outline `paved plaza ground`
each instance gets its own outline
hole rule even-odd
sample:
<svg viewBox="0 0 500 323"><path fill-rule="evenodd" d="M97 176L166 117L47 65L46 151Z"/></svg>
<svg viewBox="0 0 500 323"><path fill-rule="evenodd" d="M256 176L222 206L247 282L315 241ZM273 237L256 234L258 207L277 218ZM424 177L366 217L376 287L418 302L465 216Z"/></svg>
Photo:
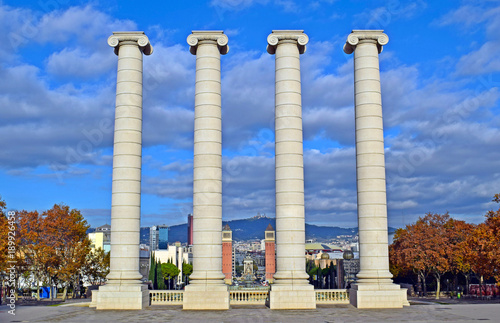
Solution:
<svg viewBox="0 0 500 323"><path fill-rule="evenodd" d="M479 300L458 300L443 299L437 302L430 299L415 299L409 299L413 306L398 309L360 310L349 305L319 306L316 310L298 311L273 311L263 306L234 306L228 311L183 311L181 306L156 306L140 311L118 311L114 310L100 311L88 307L88 301L70 302L61 305L44 302L28 305L17 304L15 316L8 314L9 308L4 305L0 306L0 322L141 322L145 323L154 322L242 322L255 323L280 322L305 322L310 323L323 322L468 322L481 321L500 322L500 300L483 301Z"/></svg>

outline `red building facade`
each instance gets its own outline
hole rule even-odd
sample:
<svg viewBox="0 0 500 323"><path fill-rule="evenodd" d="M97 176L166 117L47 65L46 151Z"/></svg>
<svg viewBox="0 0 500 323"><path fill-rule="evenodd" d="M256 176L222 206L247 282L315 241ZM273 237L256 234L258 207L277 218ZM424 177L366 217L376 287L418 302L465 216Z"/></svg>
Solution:
<svg viewBox="0 0 500 323"><path fill-rule="evenodd" d="M222 230L222 272L225 276L225 280L226 284L232 284L232 260L233 256L232 247L232 232L229 226L226 224Z"/></svg>
<svg viewBox="0 0 500 323"><path fill-rule="evenodd" d="M274 280L274 275L276 271L275 245L275 232L270 223L265 231L265 259L266 275L265 275L267 282L268 280L271 284Z"/></svg>

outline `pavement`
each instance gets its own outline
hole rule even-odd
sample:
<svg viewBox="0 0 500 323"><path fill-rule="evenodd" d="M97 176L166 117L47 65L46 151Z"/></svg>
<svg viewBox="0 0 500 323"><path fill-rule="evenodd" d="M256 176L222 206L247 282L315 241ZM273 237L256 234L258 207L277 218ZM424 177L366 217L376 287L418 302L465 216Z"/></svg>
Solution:
<svg viewBox="0 0 500 323"><path fill-rule="evenodd" d="M146 323L153 322L227 322L256 323L279 322L287 323L300 322L312 323L339 322L474 322L481 321L500 322L500 300L455 300L445 299L439 300L416 298L410 300L411 306L400 309L358 309L350 305L323 305L314 310L271 310L263 306L233 306L229 311L183 311L181 306L154 306L140 311L118 310L99 311L88 307L89 300L71 300L63 304L59 303L39 302L30 305L16 304L15 315L9 314L10 308L5 305L0 306L0 322L142 322Z"/></svg>

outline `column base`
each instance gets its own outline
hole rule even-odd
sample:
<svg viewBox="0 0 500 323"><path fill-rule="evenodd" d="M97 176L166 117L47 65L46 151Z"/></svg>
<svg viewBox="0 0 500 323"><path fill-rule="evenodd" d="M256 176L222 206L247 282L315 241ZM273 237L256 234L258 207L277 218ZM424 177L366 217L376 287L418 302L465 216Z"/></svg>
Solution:
<svg viewBox="0 0 500 323"><path fill-rule="evenodd" d="M100 286L98 291L96 290L92 292L92 301L90 307L94 307L98 310L112 310L116 309L137 310L141 310L149 306L149 291L146 285L138 284L105 284L107 285Z"/></svg>
<svg viewBox="0 0 500 323"><path fill-rule="evenodd" d="M349 291L350 304L358 308L401 308L404 306L409 306L407 298L407 289L402 288L398 285L394 284L355 284Z"/></svg>
<svg viewBox="0 0 500 323"><path fill-rule="evenodd" d="M227 310L230 308L228 287L224 284L211 285L207 284L198 284L194 283L187 286L185 288L183 296L183 310Z"/></svg>
<svg viewBox="0 0 500 323"><path fill-rule="evenodd" d="M314 286L307 284L293 284L289 285L273 284L270 291L269 298L269 306L271 310L298 309L316 309L316 304Z"/></svg>

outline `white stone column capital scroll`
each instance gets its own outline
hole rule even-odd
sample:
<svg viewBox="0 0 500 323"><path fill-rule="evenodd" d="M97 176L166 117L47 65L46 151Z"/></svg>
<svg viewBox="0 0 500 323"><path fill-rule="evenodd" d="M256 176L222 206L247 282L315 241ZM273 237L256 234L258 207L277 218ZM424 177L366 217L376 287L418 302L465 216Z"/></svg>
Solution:
<svg viewBox="0 0 500 323"><path fill-rule="evenodd" d="M190 50L191 54L196 55L197 49L200 42L206 41L215 42L218 48L221 55L227 54L229 50L228 41L228 37L221 31L216 31L210 30L208 31L192 31L192 34L187 37L187 42L190 46Z"/></svg>
<svg viewBox="0 0 500 323"><path fill-rule="evenodd" d="M302 54L306 51L306 45L309 40L308 36L301 30L273 30L271 34L267 38L268 45L267 48L267 52L272 55L275 54L277 46L280 41L293 41L297 42L297 45L299 49L299 53Z"/></svg>
<svg viewBox="0 0 500 323"><path fill-rule="evenodd" d="M350 54L353 53L357 45L361 42L371 42L377 45L378 51L380 54L383 50L383 46L387 44L389 40L389 37L383 33L383 30L352 30L351 34L348 37L343 49L346 54Z"/></svg>
<svg viewBox="0 0 500 323"><path fill-rule="evenodd" d="M136 32L113 32L113 35L110 36L107 41L109 46L114 47L114 51L117 56L121 42L129 42L136 43L141 49L144 55L151 55L153 52L153 48L150 42L148 37L141 31Z"/></svg>

